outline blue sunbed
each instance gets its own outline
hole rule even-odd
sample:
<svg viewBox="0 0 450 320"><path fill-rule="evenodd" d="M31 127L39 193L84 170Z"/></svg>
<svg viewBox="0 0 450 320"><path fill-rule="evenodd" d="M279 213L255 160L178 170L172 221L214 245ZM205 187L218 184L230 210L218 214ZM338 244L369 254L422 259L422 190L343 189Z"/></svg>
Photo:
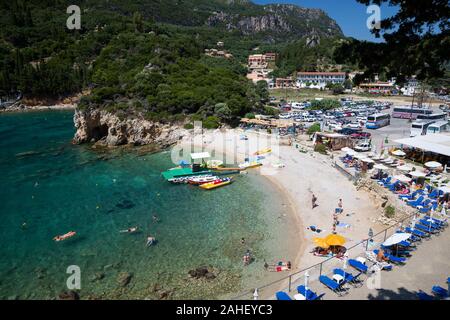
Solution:
<svg viewBox="0 0 450 320"><path fill-rule="evenodd" d="M426 301L434 300L434 297L430 295L429 295L421 290L417 293L417 295L419 299L419 300Z"/></svg>
<svg viewBox="0 0 450 320"><path fill-rule="evenodd" d="M390 262L397 264L402 263L402 264L406 262L406 258L394 256L395 255L390 254L385 251L384 254L385 257L389 259ZM377 256L379 252L379 250L378 249L373 251Z"/></svg>
<svg viewBox="0 0 450 320"><path fill-rule="evenodd" d="M429 226L425 226L420 224L416 224L415 227L417 229L421 231L433 234L437 233L438 231Z"/></svg>
<svg viewBox="0 0 450 320"><path fill-rule="evenodd" d="M335 293L339 295L341 295L343 291L342 285L346 282L345 281L341 284L339 284L335 281L324 275L323 275L319 277L319 281Z"/></svg>
<svg viewBox="0 0 450 320"><path fill-rule="evenodd" d="M338 268L337 268L333 270L334 274L337 274L343 276L346 282L350 283L354 285L358 285L362 282L359 279L359 278L362 273L363 272L360 272L356 275L354 275L343 270Z"/></svg>
<svg viewBox="0 0 450 320"><path fill-rule="evenodd" d="M439 286L433 286L432 288L432 292L437 296L441 298L447 298L449 295L447 290Z"/></svg>
<svg viewBox="0 0 450 320"><path fill-rule="evenodd" d="M411 227L407 227L406 229L405 227L405 231L421 238L427 238L431 236L429 234L419 230L410 228Z"/></svg>
<svg viewBox="0 0 450 320"><path fill-rule="evenodd" d="M305 285L301 285L297 287L297 289L298 293L302 294L306 299L307 300L311 301L316 300L320 300L324 295L325 294L318 295L314 292L309 289L307 291Z"/></svg>
<svg viewBox="0 0 450 320"><path fill-rule="evenodd" d="M276 296L277 300L281 300L285 301L288 300L292 300L292 298L286 293L282 291L278 292L277 291Z"/></svg>
<svg viewBox="0 0 450 320"><path fill-rule="evenodd" d="M358 261L353 259L349 259L348 262L350 266L351 266L360 272L365 273L367 273L368 269L368 267L362 263Z"/></svg>

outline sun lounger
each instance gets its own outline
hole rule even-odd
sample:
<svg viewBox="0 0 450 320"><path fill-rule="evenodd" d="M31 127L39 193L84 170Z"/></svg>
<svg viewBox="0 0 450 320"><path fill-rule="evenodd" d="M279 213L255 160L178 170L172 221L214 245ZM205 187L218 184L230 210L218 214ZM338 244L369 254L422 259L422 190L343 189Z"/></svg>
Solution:
<svg viewBox="0 0 450 320"><path fill-rule="evenodd" d="M356 286L360 286L358 285L363 283L359 280L359 278L362 273L363 272L360 272L356 275L351 274L353 273L349 273L341 269L338 268L333 270L334 274L340 275L344 277L345 281Z"/></svg>
<svg viewBox="0 0 450 320"><path fill-rule="evenodd" d="M414 192L410 194L400 195L399 194L399 199L406 200L412 200L417 196L419 192L418 191L414 191Z"/></svg>
<svg viewBox="0 0 450 320"><path fill-rule="evenodd" d="M441 298L447 298L449 295L448 290L445 289L439 286L433 286L432 289L433 294Z"/></svg>
<svg viewBox="0 0 450 320"><path fill-rule="evenodd" d="M282 291L276 293L276 299L279 300L285 301L288 300L293 300L288 294Z"/></svg>
<svg viewBox="0 0 450 320"><path fill-rule="evenodd" d="M431 219L433 222L434 223L441 226L444 226L448 225L447 221L442 220L434 218L431 218ZM425 216L424 219L429 220L430 218L430 216Z"/></svg>
<svg viewBox="0 0 450 320"><path fill-rule="evenodd" d="M360 272L365 273L367 273L368 269L368 267L364 264L358 261L353 259L349 259L348 262L350 266L351 266Z"/></svg>
<svg viewBox="0 0 450 320"><path fill-rule="evenodd" d="M429 295L421 290L417 293L417 295L419 299L419 300L426 301L434 300L434 297L430 295Z"/></svg>
<svg viewBox="0 0 450 320"><path fill-rule="evenodd" d="M434 229L433 228L429 226L425 226L420 224L416 224L415 227L417 229L424 232L432 234L438 233L438 230Z"/></svg>
<svg viewBox="0 0 450 320"><path fill-rule="evenodd" d="M325 294L318 295L314 292L309 289L307 291L305 285L301 285L297 287L297 291L302 295L309 301L320 300Z"/></svg>
<svg viewBox="0 0 450 320"><path fill-rule="evenodd" d="M319 281L335 293L339 295L339 296L343 294L344 290L343 287L342 287L345 282L345 279L343 283L339 284L335 281L324 275L323 275L319 277Z"/></svg>
<svg viewBox="0 0 450 320"><path fill-rule="evenodd" d="M421 230L413 229L409 227L405 228L405 231L414 235L415 236L422 238L427 238L431 236L429 234L422 231Z"/></svg>
<svg viewBox="0 0 450 320"><path fill-rule="evenodd" d="M429 221L426 219L422 219L418 221L421 222L419 223L427 227L431 226L433 228L439 230L443 228L443 227L439 225L432 222L433 221Z"/></svg>
<svg viewBox="0 0 450 320"><path fill-rule="evenodd" d="M424 201L424 197L422 196L421 195L418 199L414 200L407 201L407 204L410 206L415 207L419 205Z"/></svg>
<svg viewBox="0 0 450 320"><path fill-rule="evenodd" d="M395 264L404 264L406 262L406 258L394 256L395 255L390 254L385 251L384 254L385 257L389 259L389 261ZM379 251L379 250L375 250L373 251L377 256Z"/></svg>

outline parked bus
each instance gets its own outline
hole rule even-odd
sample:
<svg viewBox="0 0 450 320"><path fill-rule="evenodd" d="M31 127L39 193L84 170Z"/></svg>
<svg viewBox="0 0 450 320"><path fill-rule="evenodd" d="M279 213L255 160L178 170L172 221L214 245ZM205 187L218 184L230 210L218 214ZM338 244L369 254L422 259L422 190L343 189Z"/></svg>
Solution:
<svg viewBox="0 0 450 320"><path fill-rule="evenodd" d="M450 128L448 121L437 121L429 126L427 130L427 134L433 134L437 133L448 132Z"/></svg>
<svg viewBox="0 0 450 320"><path fill-rule="evenodd" d="M388 114L379 113L377 114L370 115L367 117L366 128L369 129L377 129L386 126L390 125L391 116Z"/></svg>
<svg viewBox="0 0 450 320"><path fill-rule="evenodd" d="M427 108L422 108L403 106L405 107L395 107L393 110L392 117L395 118L407 119L411 119L415 120L420 115L429 115L433 113L431 109Z"/></svg>
<svg viewBox="0 0 450 320"><path fill-rule="evenodd" d="M441 121L446 120L447 116L447 114L443 112L439 113L436 113L419 115L417 116L417 120L426 120Z"/></svg>
<svg viewBox="0 0 450 320"><path fill-rule="evenodd" d="M410 133L410 137L413 137L421 135L426 135L428 127L434 123L435 123L435 121L425 120L416 120L418 121L413 122L411 126Z"/></svg>

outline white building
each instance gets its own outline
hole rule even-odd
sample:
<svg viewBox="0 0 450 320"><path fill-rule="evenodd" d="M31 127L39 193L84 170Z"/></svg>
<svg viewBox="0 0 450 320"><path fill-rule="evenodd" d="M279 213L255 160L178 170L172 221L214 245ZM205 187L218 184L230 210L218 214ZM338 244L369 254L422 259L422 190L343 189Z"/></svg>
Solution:
<svg viewBox="0 0 450 320"><path fill-rule="evenodd" d="M319 89L324 89L328 83L337 84L344 84L347 75L343 72L299 72L297 75L297 87L302 88L306 88L304 87Z"/></svg>

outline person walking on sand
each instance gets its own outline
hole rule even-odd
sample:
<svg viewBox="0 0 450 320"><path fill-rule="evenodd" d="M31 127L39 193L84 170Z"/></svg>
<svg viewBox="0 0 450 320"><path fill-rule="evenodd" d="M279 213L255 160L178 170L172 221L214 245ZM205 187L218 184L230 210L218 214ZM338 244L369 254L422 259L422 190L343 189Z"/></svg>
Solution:
<svg viewBox="0 0 450 320"><path fill-rule="evenodd" d="M342 199L339 199L338 205L339 211L338 213L341 214L343 211L343 203Z"/></svg>
<svg viewBox="0 0 450 320"><path fill-rule="evenodd" d="M316 200L317 202L317 196L316 198L315 194L312 194L312 208L313 210L316 206L317 208Z"/></svg>

